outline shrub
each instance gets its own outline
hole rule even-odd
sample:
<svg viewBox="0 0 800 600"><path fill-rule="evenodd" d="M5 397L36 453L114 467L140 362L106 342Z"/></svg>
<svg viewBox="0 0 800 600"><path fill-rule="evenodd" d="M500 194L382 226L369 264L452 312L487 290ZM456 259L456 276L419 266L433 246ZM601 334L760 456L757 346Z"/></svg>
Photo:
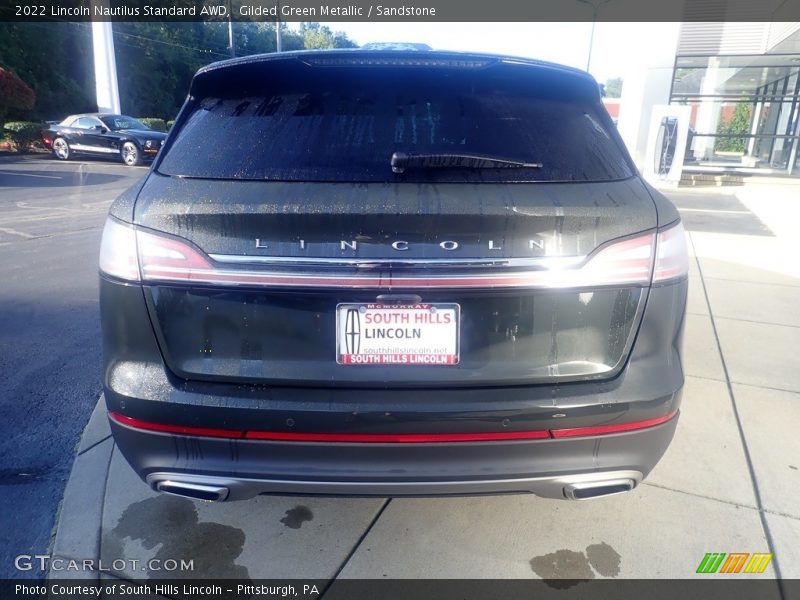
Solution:
<svg viewBox="0 0 800 600"><path fill-rule="evenodd" d="M166 123L167 131L171 130L171 129L175 122L175 120L168 120Z"/></svg>
<svg viewBox="0 0 800 600"><path fill-rule="evenodd" d="M9 109L16 109L24 111L28 111L32 109L35 103L35 94L28 85L12 72L4 69L0 67L0 125L2 125L4 119Z"/></svg>
<svg viewBox="0 0 800 600"><path fill-rule="evenodd" d="M5 132L7 136L13 143L17 151L24 151L30 149L33 143L39 140L41 136L42 124L35 122L18 121L14 122L9 122L5 124Z"/></svg>
<svg viewBox="0 0 800 600"><path fill-rule="evenodd" d="M751 126L751 111L750 106L742 102L737 104L730 119L726 122L721 121L718 125L717 129L717 133L724 134L749 134ZM744 153L748 138L742 137L721 137L716 139L715 146L715 151L720 152L727 152Z"/></svg>
<svg viewBox="0 0 800 600"><path fill-rule="evenodd" d="M156 131L163 132L167 132L167 126L164 120L159 118L138 118L139 121L152 129Z"/></svg>

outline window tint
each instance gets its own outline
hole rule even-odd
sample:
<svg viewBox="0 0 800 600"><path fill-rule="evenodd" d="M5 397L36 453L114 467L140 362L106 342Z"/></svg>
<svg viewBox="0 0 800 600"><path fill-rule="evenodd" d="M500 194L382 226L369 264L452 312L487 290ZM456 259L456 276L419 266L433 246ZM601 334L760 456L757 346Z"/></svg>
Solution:
<svg viewBox="0 0 800 600"><path fill-rule="evenodd" d="M318 69L303 77L274 78L253 89L240 88L233 94L229 85L196 101L173 144L158 167L164 174L206 178L320 181L434 181L445 182L584 181L622 179L632 175L624 156L608 131L608 117L599 113L603 105L552 90L552 77L544 83L518 69L516 73L468 72L360 67L345 69ZM402 174L392 173L390 162L393 152L480 154L529 163L542 163L542 168L409 168Z"/></svg>
<svg viewBox="0 0 800 600"><path fill-rule="evenodd" d="M98 125L102 124L98 119L90 117L82 117L78 119L73 123L72 127L84 129L91 129Z"/></svg>
<svg viewBox="0 0 800 600"><path fill-rule="evenodd" d="M134 129L139 130L149 130L150 128L136 119L126 116L116 115L114 116L108 116L102 117L103 123L110 129L115 131L118 130Z"/></svg>

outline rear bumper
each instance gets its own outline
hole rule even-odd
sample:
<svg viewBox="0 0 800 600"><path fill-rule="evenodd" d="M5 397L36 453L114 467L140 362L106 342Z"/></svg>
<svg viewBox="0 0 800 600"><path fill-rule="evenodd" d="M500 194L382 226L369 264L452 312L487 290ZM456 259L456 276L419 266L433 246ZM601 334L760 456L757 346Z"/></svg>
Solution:
<svg viewBox="0 0 800 600"><path fill-rule="evenodd" d="M470 495L511 493L532 493L540 497L577 500L617 494L632 490L642 479L641 472L628 470L586 474L494 480L431 482L396 482L383 484L370 482L331 482L234 478L161 472L148 475L146 480L155 490L177 495L213 501L231 501L247 499L259 494L323 495L364 497L379 496L423 496Z"/></svg>
<svg viewBox="0 0 800 600"><path fill-rule="evenodd" d="M108 410L142 421L192 427L232 430L382 434L494 433L578 428L650 420L679 410L683 381L680 353L687 288L686 281L651 289L632 353L621 373L611 380L545 385L412 389L397 388L275 387L179 380L165 367L145 306L142 287L101 280L101 310L105 355L104 391ZM632 488L652 470L673 438L677 417L664 423L636 431L572 438L444 443L347 443L214 438L147 431L112 421L112 431L119 448L140 477L156 488L165 480L221 489L226 500L240 499L263 493L358 495L427 495L526 492L554 498L568 498L575 484L624 480Z"/></svg>
<svg viewBox="0 0 800 600"><path fill-rule="evenodd" d="M206 438L139 430L110 420L116 443L138 474L153 488L190 495L192 486L202 489L219 488L218 496L205 499L240 500L264 493L277 494L383 496L469 495L474 494L531 493L548 498L577 499L626 491L635 487L650 471L663 454L672 439L678 421L677 416L662 424L638 431L579 438L495 442L414 444L279 442L255 440Z"/></svg>

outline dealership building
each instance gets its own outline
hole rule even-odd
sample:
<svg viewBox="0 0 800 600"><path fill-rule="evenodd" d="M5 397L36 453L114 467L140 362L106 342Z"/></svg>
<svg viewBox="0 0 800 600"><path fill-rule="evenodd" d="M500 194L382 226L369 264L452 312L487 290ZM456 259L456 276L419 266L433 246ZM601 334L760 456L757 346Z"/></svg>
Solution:
<svg viewBox="0 0 800 600"><path fill-rule="evenodd" d="M625 75L619 115L619 129L640 168L646 172L653 169L652 160L659 161L659 153L650 147L668 148L665 136L676 135L677 129L663 126L677 121L679 117L684 121L679 153L675 153L675 141L669 151L681 162L683 173L756 174L775 176L800 177L800 22L688 22L664 25L661 40L651 49L647 64Z"/></svg>

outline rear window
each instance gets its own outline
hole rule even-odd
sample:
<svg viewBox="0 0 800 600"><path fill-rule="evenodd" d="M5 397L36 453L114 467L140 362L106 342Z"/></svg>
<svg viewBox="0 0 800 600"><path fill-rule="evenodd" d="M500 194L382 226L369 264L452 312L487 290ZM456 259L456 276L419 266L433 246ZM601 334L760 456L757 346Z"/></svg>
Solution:
<svg viewBox="0 0 800 600"><path fill-rule="evenodd" d="M502 65L478 69L359 67L302 67L247 72L246 77L222 79L217 87L205 85L204 96L195 100L173 143L162 158L157 170L166 175L217 179L366 182L474 182L601 181L629 178L632 174L624 156L608 129L612 124L597 98L586 95L586 81L573 75L536 74L536 68ZM403 174L392 173L390 162L393 152L425 154L476 154L542 165L538 168L471 168L464 166L441 168L408 168Z"/></svg>

